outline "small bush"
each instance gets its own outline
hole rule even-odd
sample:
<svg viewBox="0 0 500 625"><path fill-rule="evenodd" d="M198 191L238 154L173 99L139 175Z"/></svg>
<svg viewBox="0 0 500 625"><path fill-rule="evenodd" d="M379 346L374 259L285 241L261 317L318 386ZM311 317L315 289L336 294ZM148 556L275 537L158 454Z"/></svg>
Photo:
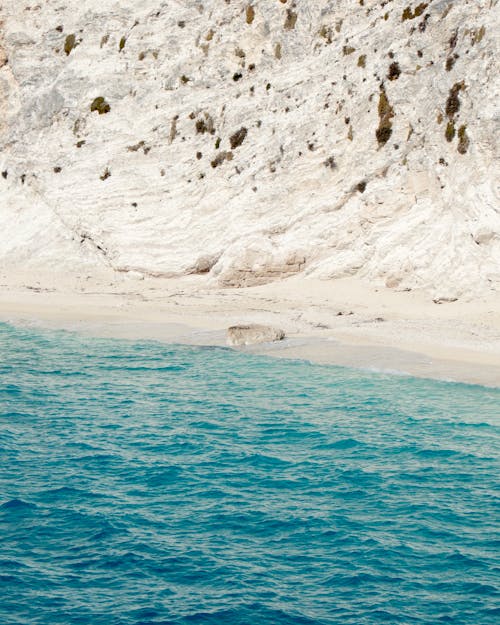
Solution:
<svg viewBox="0 0 500 625"><path fill-rule="evenodd" d="M104 97L100 96L94 99L90 107L91 112L97 111L100 115L105 114L110 112L110 105L106 101Z"/></svg>

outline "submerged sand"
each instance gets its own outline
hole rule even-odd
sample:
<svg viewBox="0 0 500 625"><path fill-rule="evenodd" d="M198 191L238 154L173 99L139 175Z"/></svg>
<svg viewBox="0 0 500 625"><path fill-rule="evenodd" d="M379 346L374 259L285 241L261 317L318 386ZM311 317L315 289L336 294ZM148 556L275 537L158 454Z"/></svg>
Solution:
<svg viewBox="0 0 500 625"><path fill-rule="evenodd" d="M61 278L61 275L4 275L0 277L0 321L76 330L94 335L134 339L148 339L196 345L225 345L225 330L231 325L245 323L269 324L283 329L288 337L282 342L238 348L248 352L366 369L500 387L500 296L495 294L476 300L435 303L426 292L397 292L351 278L328 281L297 277L261 286L243 289L219 289L206 275L167 279L143 277L139 275L103 271L100 275Z"/></svg>

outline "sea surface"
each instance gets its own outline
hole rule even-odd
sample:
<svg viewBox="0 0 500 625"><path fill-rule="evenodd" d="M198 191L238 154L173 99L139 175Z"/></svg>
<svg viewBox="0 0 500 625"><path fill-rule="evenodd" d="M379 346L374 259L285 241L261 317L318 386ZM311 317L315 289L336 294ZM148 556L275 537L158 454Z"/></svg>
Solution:
<svg viewBox="0 0 500 625"><path fill-rule="evenodd" d="M499 566L500 389L362 372L350 369L246 355L229 350L91 338L76 334L0 325L0 625L168 625L289 625L434 624L497 625L500 621Z"/></svg>

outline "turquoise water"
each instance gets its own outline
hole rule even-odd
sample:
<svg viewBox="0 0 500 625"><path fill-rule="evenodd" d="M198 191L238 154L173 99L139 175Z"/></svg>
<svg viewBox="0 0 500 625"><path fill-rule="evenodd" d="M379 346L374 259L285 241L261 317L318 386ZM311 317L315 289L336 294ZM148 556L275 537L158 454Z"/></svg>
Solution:
<svg viewBox="0 0 500 625"><path fill-rule="evenodd" d="M353 370L248 356L218 348L200 348L88 338L63 332L36 331L0 325L0 624L178 625L197 624L223 625L436 624L496 625L500 619L498 550L500 417L500 390L409 378L362 373Z"/></svg>

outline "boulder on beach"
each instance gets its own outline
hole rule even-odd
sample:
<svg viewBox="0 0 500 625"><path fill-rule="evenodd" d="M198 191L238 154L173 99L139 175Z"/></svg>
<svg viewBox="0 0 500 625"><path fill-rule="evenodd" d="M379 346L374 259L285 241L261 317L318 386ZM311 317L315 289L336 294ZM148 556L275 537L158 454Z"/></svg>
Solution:
<svg viewBox="0 0 500 625"><path fill-rule="evenodd" d="M227 331L227 343L231 346L236 346L249 345L267 342L279 341L285 338L285 332L280 329L265 325L255 324L248 324L246 325L237 325L229 327Z"/></svg>

